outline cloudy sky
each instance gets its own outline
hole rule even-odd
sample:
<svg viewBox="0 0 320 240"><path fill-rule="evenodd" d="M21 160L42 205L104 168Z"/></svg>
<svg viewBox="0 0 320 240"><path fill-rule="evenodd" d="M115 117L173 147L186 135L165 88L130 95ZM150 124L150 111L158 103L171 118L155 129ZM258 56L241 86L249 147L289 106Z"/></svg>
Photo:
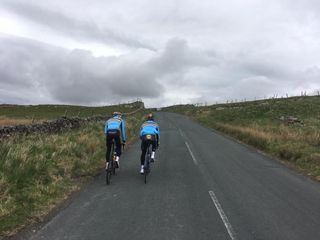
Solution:
<svg viewBox="0 0 320 240"><path fill-rule="evenodd" d="M203 102L212 103L235 99L251 99L287 95L298 95L303 91L310 93L320 89L320 2L316 0L200 0L163 0L159 1L139 0L66 0L62 1L42 0L0 0L0 103L35 104L54 103L90 105L101 105L129 101L140 97L149 106L162 106L179 103L192 103Z"/></svg>

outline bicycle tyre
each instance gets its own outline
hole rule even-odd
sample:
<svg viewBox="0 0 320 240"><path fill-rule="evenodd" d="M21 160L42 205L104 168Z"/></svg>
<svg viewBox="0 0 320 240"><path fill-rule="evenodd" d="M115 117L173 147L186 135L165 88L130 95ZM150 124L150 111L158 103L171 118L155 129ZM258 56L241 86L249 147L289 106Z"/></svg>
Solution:
<svg viewBox="0 0 320 240"><path fill-rule="evenodd" d="M106 184L109 185L111 180L111 170L109 166L108 167L108 168L106 172Z"/></svg>

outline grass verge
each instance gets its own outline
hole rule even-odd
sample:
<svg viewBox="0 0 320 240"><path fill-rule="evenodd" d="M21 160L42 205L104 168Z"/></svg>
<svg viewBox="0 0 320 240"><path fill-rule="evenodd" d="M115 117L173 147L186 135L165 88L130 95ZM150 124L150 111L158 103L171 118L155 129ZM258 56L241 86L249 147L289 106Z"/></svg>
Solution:
<svg viewBox="0 0 320 240"><path fill-rule="evenodd" d="M286 99L275 99L242 103L214 105L205 107L197 107L190 105L173 106L167 110L187 115L205 126L227 134L270 155L280 159L317 180L320 180L320 97L314 96L312 97L298 97ZM279 119L283 116L295 116L305 124L287 124Z"/></svg>
<svg viewBox="0 0 320 240"><path fill-rule="evenodd" d="M105 159L105 138L103 132L103 123L90 124L80 129L70 131L60 134L46 135L48 136L39 135L19 136L0 142L0 236L7 236L16 233L18 230L31 223L39 221L57 205L65 199L73 192L79 189L82 180L94 175L103 167ZM126 119L126 126L128 142L133 141L137 136L144 112L142 111Z"/></svg>

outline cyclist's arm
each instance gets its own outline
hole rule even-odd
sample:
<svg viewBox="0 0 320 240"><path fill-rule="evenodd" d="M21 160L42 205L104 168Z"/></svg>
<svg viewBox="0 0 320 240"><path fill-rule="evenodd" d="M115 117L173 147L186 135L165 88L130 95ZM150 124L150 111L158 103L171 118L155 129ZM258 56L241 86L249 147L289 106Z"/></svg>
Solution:
<svg viewBox="0 0 320 240"><path fill-rule="evenodd" d="M126 136L125 129L124 120L121 120L121 127L122 141L125 142L126 142Z"/></svg>
<svg viewBox="0 0 320 240"><path fill-rule="evenodd" d="M141 140L142 136L143 130L142 132L143 128L141 125L140 130L139 136Z"/></svg>
<svg viewBox="0 0 320 240"><path fill-rule="evenodd" d="M160 142L160 134L159 127L158 123L156 128L155 126L155 133L157 142L157 146L159 146Z"/></svg>
<svg viewBox="0 0 320 240"><path fill-rule="evenodd" d="M106 139L106 147L108 145L107 136L108 127L108 123L106 122L105 121L104 130L104 131Z"/></svg>
<svg viewBox="0 0 320 240"><path fill-rule="evenodd" d="M108 128L108 126L107 121L104 126L104 132L106 135Z"/></svg>
<svg viewBox="0 0 320 240"><path fill-rule="evenodd" d="M157 129L156 127L157 130L158 142L160 142L160 133L159 124L157 124Z"/></svg>
<svg viewBox="0 0 320 240"><path fill-rule="evenodd" d="M143 131L144 125L144 123L143 123L140 128L140 133L139 136L141 140L142 138Z"/></svg>

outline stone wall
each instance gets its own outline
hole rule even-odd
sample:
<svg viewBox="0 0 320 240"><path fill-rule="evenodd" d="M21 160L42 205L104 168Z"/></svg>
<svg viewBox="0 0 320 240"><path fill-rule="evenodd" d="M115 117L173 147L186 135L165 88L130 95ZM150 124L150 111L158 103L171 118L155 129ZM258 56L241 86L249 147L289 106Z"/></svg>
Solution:
<svg viewBox="0 0 320 240"><path fill-rule="evenodd" d="M66 130L78 128L83 125L90 122L95 122L104 121L109 117L97 116L93 116L95 117L81 118L69 118L65 117L50 121L46 121L40 124L22 125L12 126L8 126L0 127L0 139L1 139L12 136L13 135L22 134L26 134L26 135L34 133L58 133Z"/></svg>
<svg viewBox="0 0 320 240"><path fill-rule="evenodd" d="M54 120L48 121L38 124L22 125L12 126L8 126L0 127L0 140L14 135L32 134L37 133L57 133L62 132L66 130L75 129L80 127L90 122L103 122L107 120L110 116L102 116L98 115L98 116L89 117L85 118L71 117L73 118L64 117ZM143 105L138 109L133 111L126 114L126 116L130 116L143 109L144 107Z"/></svg>

